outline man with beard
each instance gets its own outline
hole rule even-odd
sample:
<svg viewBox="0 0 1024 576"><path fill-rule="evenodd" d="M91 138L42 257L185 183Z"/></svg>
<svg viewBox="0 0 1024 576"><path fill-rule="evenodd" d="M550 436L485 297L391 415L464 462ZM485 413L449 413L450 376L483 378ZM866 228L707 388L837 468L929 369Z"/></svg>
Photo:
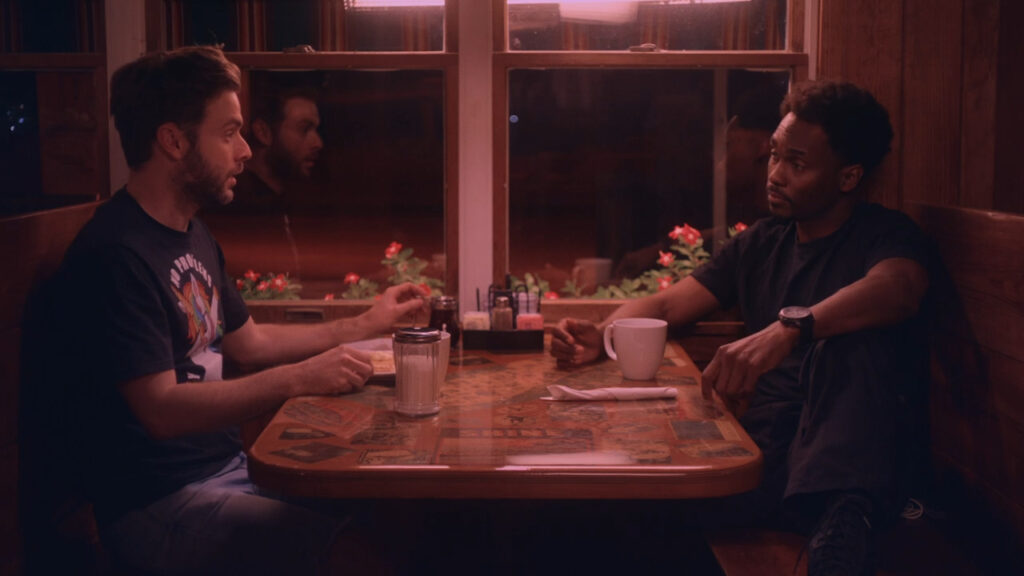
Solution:
<svg viewBox="0 0 1024 576"><path fill-rule="evenodd" d="M303 193L302 186L310 182L313 168L324 144L318 132L320 120L315 93L307 87L270 88L260 90L254 98L249 133L252 156L245 164L245 170L237 176L234 199L230 204L213 206L205 210L205 215L214 232L236 235L240 232L259 235L259 250L258 269L288 274L294 278L301 278L300 252L293 229L296 207L302 203L295 198Z"/></svg>
<svg viewBox="0 0 1024 576"><path fill-rule="evenodd" d="M702 390L707 399L714 392L731 408L765 455L761 485L749 494L696 504L674 516L704 525L734 523L772 523L789 514L809 534L808 563L809 574L869 574L872 570L873 530L896 515L905 500L909 446L900 441L912 437L912 422L920 419L928 356L920 312L929 283L927 243L918 227L902 213L863 201L864 179L888 154L893 133L886 110L867 92L851 84L823 81L797 85L782 103L782 118L770 140L766 194L771 215L732 239L711 261L661 293L626 303L599 325L582 320L565 319L553 331L551 353L566 368L596 360L602 353L603 329L620 317L657 317L677 326L691 323L714 311L738 305L748 336L720 347L703 373Z"/></svg>
<svg viewBox="0 0 1024 576"><path fill-rule="evenodd" d="M54 285L74 288L60 295L51 350L59 350L65 373L53 382L67 388L56 395L72 405L68 452L83 459L68 469L83 472L81 482L94 510L104 546L119 565L132 573L175 574L314 574L332 565L357 567L370 548L353 542L354 529L341 530L349 519L265 495L248 481L246 458L240 447L237 425L274 409L291 396L347 393L361 389L373 371L368 355L341 344L387 332L400 319L423 311L423 290L410 284L390 288L372 308L358 317L313 325L256 325L225 270L221 250L203 223L194 217L200 208L227 204L250 149L240 132L239 71L216 47L194 47L144 56L118 70L111 80L111 109L130 171L127 184L97 211L70 248ZM223 380L222 366L225 355L240 365L264 369L239 378Z"/></svg>
<svg viewBox="0 0 1024 576"><path fill-rule="evenodd" d="M246 171L239 176L235 199L230 209L236 211L270 211L287 212L287 190L310 179L313 167L318 159L323 142L318 132L320 118L315 94L308 88L270 89L267 93L257 94L250 119L250 134L253 156L246 164Z"/></svg>

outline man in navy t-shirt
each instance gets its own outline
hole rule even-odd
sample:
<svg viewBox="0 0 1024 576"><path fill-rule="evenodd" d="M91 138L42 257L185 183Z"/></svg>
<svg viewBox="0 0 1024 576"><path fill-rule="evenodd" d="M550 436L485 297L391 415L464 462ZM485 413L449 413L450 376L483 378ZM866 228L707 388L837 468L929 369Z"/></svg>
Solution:
<svg viewBox="0 0 1024 576"><path fill-rule="evenodd" d="M920 397L922 357L927 353L918 315L928 284L926 240L906 215L862 200L863 180L887 155L893 134L887 113L871 94L851 84L825 81L797 85L782 103L782 119L771 138L766 193L771 216L734 238L708 263L678 283L655 295L626 303L600 325L573 319L563 320L553 332L552 353L564 367L594 361L602 352L602 330L619 317L658 317L674 325L690 323L715 310L738 306L749 336L720 347L702 375L705 398L716 392L734 412L764 453L764 475L758 490L713 504L707 521L723 522L730 515L742 522L766 521L784 512L797 512L810 524L809 573L864 573L871 570L871 525L901 503L901 424Z"/></svg>
<svg viewBox="0 0 1024 576"><path fill-rule="evenodd" d="M222 252L204 224L194 217L200 208L228 203L250 149L240 133L239 70L215 47L194 47L144 56L118 70L111 80L111 108L130 170L128 183L100 208L72 244L58 277L62 286L73 286L63 304L72 372L70 399L75 405L78 452L85 464L84 479L106 547L122 567L157 574L244 573L314 573L353 546L344 544L343 519L262 495L249 483L236 426L268 411L295 395L337 394L360 390L373 370L368 356L340 344L382 333L403 317L423 310L423 290L410 284L389 288L378 303L358 317L314 325L256 325L225 271ZM243 377L223 380L223 357L244 365L267 369Z"/></svg>

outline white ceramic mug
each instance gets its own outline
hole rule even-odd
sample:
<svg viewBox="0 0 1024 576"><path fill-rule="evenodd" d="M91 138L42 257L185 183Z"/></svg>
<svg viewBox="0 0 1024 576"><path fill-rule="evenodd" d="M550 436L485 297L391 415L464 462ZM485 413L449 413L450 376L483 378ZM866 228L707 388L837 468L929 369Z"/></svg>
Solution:
<svg viewBox="0 0 1024 576"><path fill-rule="evenodd" d="M604 330L604 348L609 357L617 361L625 378L632 380L653 380L663 360L667 333L667 322L659 319L643 318L624 318L616 320Z"/></svg>

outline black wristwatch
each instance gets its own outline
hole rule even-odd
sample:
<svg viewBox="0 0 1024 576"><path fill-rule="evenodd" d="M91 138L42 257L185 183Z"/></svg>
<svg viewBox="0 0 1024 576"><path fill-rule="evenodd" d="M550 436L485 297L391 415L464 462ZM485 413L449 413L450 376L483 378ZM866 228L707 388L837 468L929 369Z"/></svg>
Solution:
<svg viewBox="0 0 1024 576"><path fill-rule="evenodd" d="M778 319L781 324L799 329L800 333L800 337L799 341L801 345L808 344L813 340L814 322L814 316L809 308L801 306L789 306L781 309L778 315Z"/></svg>

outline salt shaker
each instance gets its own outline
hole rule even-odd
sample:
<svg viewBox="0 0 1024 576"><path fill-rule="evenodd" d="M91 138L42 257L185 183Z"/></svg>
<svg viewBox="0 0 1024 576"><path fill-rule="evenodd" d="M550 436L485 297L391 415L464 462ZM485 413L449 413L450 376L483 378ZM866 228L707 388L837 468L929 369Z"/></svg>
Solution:
<svg viewBox="0 0 1024 576"><path fill-rule="evenodd" d="M495 305L491 312L491 326L492 330L513 330L514 326L514 317L508 296L498 296L495 300Z"/></svg>
<svg viewBox="0 0 1024 576"><path fill-rule="evenodd" d="M458 303L456 298L452 296L439 296L433 298L431 304L431 314L429 323L429 327L448 332L451 336L451 347L457 347L461 333L461 329L458 318Z"/></svg>
<svg viewBox="0 0 1024 576"><path fill-rule="evenodd" d="M436 414L440 409L440 386L446 372L441 353L441 331L433 328L405 328L397 331L393 336L393 348L396 367L395 411L401 414L412 416Z"/></svg>

